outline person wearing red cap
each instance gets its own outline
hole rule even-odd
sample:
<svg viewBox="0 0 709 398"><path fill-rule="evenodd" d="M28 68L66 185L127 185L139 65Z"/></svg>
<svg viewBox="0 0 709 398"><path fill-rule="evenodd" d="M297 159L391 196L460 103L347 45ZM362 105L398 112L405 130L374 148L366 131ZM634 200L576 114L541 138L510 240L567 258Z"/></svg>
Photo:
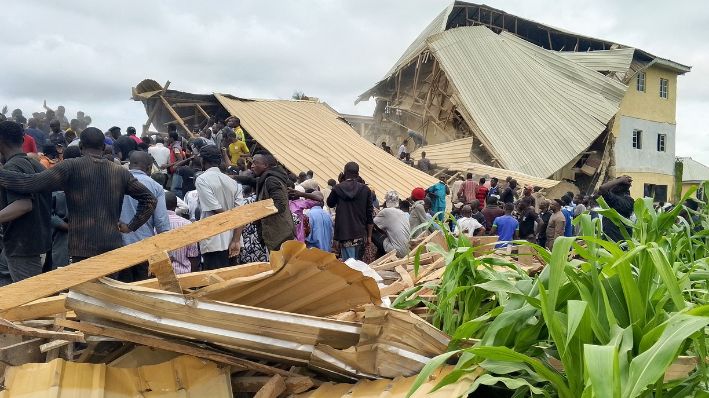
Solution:
<svg viewBox="0 0 709 398"><path fill-rule="evenodd" d="M425 211L424 201L426 193L423 187L417 187L412 190L411 197L413 204L411 208L409 221L410 225L410 229L413 233L413 237L419 236L422 232L428 230L425 228L416 229L419 225L424 224L431 220L431 216Z"/></svg>

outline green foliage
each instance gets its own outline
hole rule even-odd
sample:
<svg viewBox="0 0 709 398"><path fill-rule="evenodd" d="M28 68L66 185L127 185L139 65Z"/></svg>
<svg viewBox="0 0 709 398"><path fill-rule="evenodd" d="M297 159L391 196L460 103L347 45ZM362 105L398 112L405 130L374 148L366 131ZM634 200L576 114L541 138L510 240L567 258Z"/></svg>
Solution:
<svg viewBox="0 0 709 398"><path fill-rule="evenodd" d="M458 302L445 308L438 319L458 327L452 332L454 341L476 338L481 339L475 345L458 351L458 372L439 386L455 381L464 373L482 366L487 372L486 383L498 382L529 396L588 397L672 397L701 396L709 387L709 373L703 360L687 380L664 383L663 375L679 355L691 355L707 359L706 328L709 323L707 283L709 279L709 248L706 229L709 225L709 207L702 202L697 212L678 206L667 212L654 210L651 200L638 199L635 203L636 222L630 222L611 209L602 210L603 215L619 225L630 226L632 232L622 246L603 240L600 223L584 213L573 222L581 226L581 237L557 239L551 253L537 247L538 254L550 259L542 273L533 279L520 277L513 273L493 274L459 270L460 264L479 266L480 259L474 259L469 251L454 247L454 265L446 285L442 284L435 312L453 295L459 300L489 300L483 303ZM425 379L434 369L427 369L418 377ZM558 371L551 363L560 363L563 371ZM495 293L492 298L479 292ZM568 258L571 248L576 256Z"/></svg>

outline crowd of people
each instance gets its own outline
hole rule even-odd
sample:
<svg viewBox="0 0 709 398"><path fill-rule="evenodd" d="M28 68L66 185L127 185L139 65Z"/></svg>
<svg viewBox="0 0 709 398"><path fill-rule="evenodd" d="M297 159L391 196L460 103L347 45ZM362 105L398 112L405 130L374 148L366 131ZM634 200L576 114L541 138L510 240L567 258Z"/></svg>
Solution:
<svg viewBox="0 0 709 398"><path fill-rule="evenodd" d="M348 162L339 175L321 186L327 175L317 179L311 170L295 175L284 168L272 154L262 150L241 127L239 118L210 119L190 133L178 131L176 124L168 126L168 134L138 137L135 128L127 127L125 135L117 125L104 132L94 127L85 127L86 119L73 119L68 125L57 117L47 121L48 135L43 129L45 121L27 120L25 125L14 111L12 120L0 121L0 155L4 165L0 173L0 219L3 229L0 263L0 286L77 262L258 200L272 199L278 212L246 226L214 236L169 253L176 273L215 269L231 265L268 260L270 251L278 250L285 241L296 239L309 246L336 253L342 260L355 259L368 262L394 250L400 258L408 253L413 239L438 228L447 228L461 236L495 235L499 238L498 248L505 248L511 240L523 239L552 249L557 237L577 234L572 219L587 211L598 218L594 198L570 193L549 201L538 187L520 187L514 179L474 178L472 172L448 185L444 179L429 187L414 187L405 197L394 191L387 191L381 202L360 175L357 162ZM623 176L600 187L599 195L622 215L629 218L634 204L629 192L631 179ZM149 277L147 264L140 264L113 276L121 281L132 282ZM622 234L616 225L603 219L603 229L610 240L622 240ZM26 146L28 137L43 143L41 152ZM406 161L406 140L399 149Z"/></svg>

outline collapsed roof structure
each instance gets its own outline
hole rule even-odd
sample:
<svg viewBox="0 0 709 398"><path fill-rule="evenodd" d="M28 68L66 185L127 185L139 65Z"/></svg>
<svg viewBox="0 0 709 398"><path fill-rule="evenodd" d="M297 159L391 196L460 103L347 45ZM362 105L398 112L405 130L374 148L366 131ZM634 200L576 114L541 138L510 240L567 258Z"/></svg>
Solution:
<svg viewBox="0 0 709 398"><path fill-rule="evenodd" d="M141 82L132 90L134 100L143 102L149 119L143 126L143 134L147 134L150 124L156 126L159 132L165 132L168 124L177 124L182 132L191 132L191 126L198 126L209 118L224 119L230 115L240 118L242 128L263 148L271 153L290 171L296 174L311 169L320 186L326 186L328 179L337 179L347 162L355 161L359 164L361 176L381 198L388 190L395 190L401 195L407 195L415 186L428 187L438 181L429 175L409 166L381 150L363 138L334 110L323 102L304 100L265 100L240 98L224 94L193 94L168 89L169 83L163 87L158 83L149 79Z"/></svg>
<svg viewBox="0 0 709 398"><path fill-rule="evenodd" d="M614 117L619 110L630 80L636 73L652 65L659 65L682 73L689 71L688 67L624 45L573 33L528 20L485 5L456 1L438 15L411 44L382 79L358 98L357 102L376 97L375 120L392 120L409 129L422 133L430 145L470 137L475 140L469 161L524 173L534 177L560 179L581 172L594 176L590 184L598 183L608 171L611 141L609 134Z"/></svg>

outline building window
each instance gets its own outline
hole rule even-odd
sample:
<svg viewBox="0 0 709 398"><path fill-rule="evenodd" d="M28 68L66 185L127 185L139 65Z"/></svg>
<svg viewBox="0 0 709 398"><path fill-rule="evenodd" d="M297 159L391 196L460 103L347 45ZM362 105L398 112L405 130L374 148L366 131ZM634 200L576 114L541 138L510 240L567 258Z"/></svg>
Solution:
<svg viewBox="0 0 709 398"><path fill-rule="evenodd" d="M667 202L667 185L644 184L644 197L654 198L654 202Z"/></svg>
<svg viewBox="0 0 709 398"><path fill-rule="evenodd" d="M666 134L658 134L657 139L657 151L660 152L665 152L666 150Z"/></svg>
<svg viewBox="0 0 709 398"><path fill-rule="evenodd" d="M642 130L633 130L632 142L633 148L638 149L642 149Z"/></svg>
<svg viewBox="0 0 709 398"><path fill-rule="evenodd" d="M666 99L668 98L668 91L669 81L666 79L661 78L660 81L660 97Z"/></svg>
<svg viewBox="0 0 709 398"><path fill-rule="evenodd" d="M640 72L637 74L636 83L636 87L637 91L645 92L645 76L646 78L645 72Z"/></svg>

